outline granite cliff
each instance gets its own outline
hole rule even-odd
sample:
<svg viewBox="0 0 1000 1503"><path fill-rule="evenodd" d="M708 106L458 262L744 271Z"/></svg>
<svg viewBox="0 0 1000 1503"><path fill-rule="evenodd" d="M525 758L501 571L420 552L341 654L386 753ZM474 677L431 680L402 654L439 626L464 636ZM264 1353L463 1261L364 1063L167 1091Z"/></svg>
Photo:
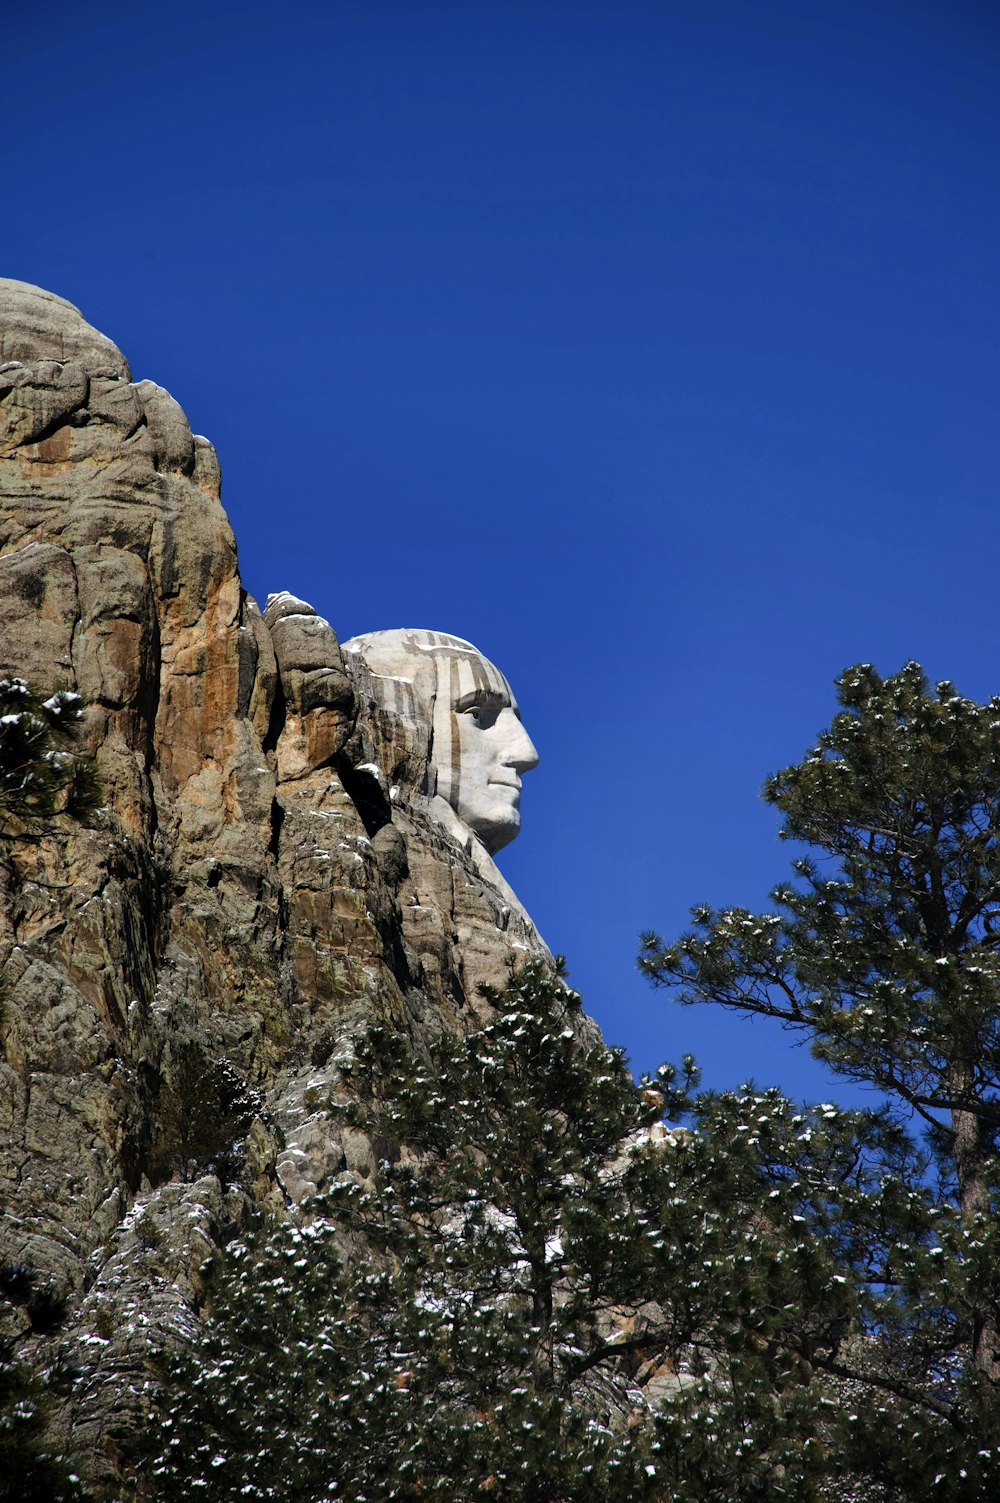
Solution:
<svg viewBox="0 0 1000 1503"><path fill-rule="evenodd" d="M427 780L429 721L402 680L365 658L364 639L343 654L333 629L304 601L279 593L260 611L241 586L233 535L221 505L218 459L169 394L149 380L133 381L125 357L70 304L33 286L0 281L0 675L78 692L86 707L83 747L96 761L103 807L91 828L59 815L42 832L4 831L0 868L0 1121L2 1125L0 1260L28 1263L71 1297L71 1342L86 1371L60 1421L95 1472L114 1470L144 1407L150 1345L197 1316L206 1258L261 1205L286 1214L344 1170L364 1175L372 1148L362 1136L333 1130L321 1105L336 1080L336 1049L352 1031L375 1019L416 1036L475 1018L479 982L502 980L509 954L548 954L482 843Z"/></svg>

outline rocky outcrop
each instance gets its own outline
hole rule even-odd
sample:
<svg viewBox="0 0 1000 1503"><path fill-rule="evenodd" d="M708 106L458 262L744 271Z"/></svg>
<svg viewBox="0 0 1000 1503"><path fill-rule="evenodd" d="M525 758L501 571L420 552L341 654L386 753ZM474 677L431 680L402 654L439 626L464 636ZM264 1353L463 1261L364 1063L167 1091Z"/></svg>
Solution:
<svg viewBox="0 0 1000 1503"><path fill-rule="evenodd" d="M480 981L502 979L508 952L548 953L482 848L427 817L418 800L396 806L386 747L407 758L405 727L387 734L358 662L346 666L334 631L309 605L286 594L271 597L263 614L242 589L213 446L193 434L178 404L152 381L133 382L123 355L64 300L22 283L0 282L0 673L78 692L86 704L84 746L95 758L105 805L92 829L59 815L44 832L4 831L0 872L0 1129L8 1145L0 1164L0 1257L30 1263L74 1296L74 1338L87 1370L66 1419L91 1467L114 1469L142 1410L148 1345L198 1311L205 1259L256 1206L291 1207L345 1169L364 1174L368 1144L336 1137L321 1106L336 1077L337 1047L354 1029L376 1019L416 1034L471 1017Z"/></svg>

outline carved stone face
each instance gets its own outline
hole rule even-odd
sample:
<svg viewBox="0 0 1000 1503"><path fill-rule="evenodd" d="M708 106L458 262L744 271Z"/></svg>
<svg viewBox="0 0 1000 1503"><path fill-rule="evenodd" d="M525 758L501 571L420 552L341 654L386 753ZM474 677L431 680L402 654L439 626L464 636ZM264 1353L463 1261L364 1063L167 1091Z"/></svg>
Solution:
<svg viewBox="0 0 1000 1503"><path fill-rule="evenodd" d="M381 706L405 717L408 697L400 693L400 683L413 686L411 714L424 720L429 730L426 793L443 799L491 855L510 842L519 832L521 775L538 764L538 754L520 720L518 708L505 677L466 640L430 631L402 630L368 634L344 644L344 653L356 653L367 663Z"/></svg>
<svg viewBox="0 0 1000 1503"><path fill-rule="evenodd" d="M538 754L520 719L518 708L505 679L488 661L477 654L470 660L450 658L448 703L451 742L445 777L442 756L437 760L438 790L491 854L508 844L520 830L521 775L538 764ZM475 680L470 687L463 687L470 675Z"/></svg>

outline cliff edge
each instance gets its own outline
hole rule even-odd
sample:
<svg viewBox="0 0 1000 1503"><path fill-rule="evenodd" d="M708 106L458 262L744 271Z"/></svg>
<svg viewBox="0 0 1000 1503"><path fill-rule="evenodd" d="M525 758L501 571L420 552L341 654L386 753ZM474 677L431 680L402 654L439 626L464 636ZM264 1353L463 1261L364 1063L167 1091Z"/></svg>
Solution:
<svg viewBox="0 0 1000 1503"><path fill-rule="evenodd" d="M104 805L91 828L59 815L42 831L5 830L0 845L0 1126L8 1146L0 1163L0 1259L30 1264L73 1298L72 1340L85 1372L64 1417L77 1453L113 1470L143 1410L150 1347L197 1316L206 1259L259 1206L287 1213L342 1172L365 1174L372 1148L362 1137L337 1136L323 1110L343 1040L370 1021L420 1034L475 1020L479 982L502 980L510 956L549 953L454 798L446 809L429 770L428 715L405 696L390 704L361 653L342 654L334 629L307 604L286 593L272 597L263 614L242 587L215 454L167 392L149 380L133 381L123 354L64 300L24 283L0 281L0 675L78 692L87 708L82 746L95 760Z"/></svg>

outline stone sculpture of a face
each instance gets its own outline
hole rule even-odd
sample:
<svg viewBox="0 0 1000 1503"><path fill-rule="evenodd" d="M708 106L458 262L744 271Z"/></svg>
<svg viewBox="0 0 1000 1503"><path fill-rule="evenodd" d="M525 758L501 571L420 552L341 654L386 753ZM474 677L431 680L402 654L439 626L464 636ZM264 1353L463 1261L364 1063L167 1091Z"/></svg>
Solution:
<svg viewBox="0 0 1000 1503"><path fill-rule="evenodd" d="M357 654L367 666L380 707L394 715L423 722L428 745L425 793L444 801L492 855L516 837L520 827L521 775L537 765L539 755L521 723L516 701L503 674L468 642L450 635L423 630L403 629L368 634L343 643L344 654Z"/></svg>

